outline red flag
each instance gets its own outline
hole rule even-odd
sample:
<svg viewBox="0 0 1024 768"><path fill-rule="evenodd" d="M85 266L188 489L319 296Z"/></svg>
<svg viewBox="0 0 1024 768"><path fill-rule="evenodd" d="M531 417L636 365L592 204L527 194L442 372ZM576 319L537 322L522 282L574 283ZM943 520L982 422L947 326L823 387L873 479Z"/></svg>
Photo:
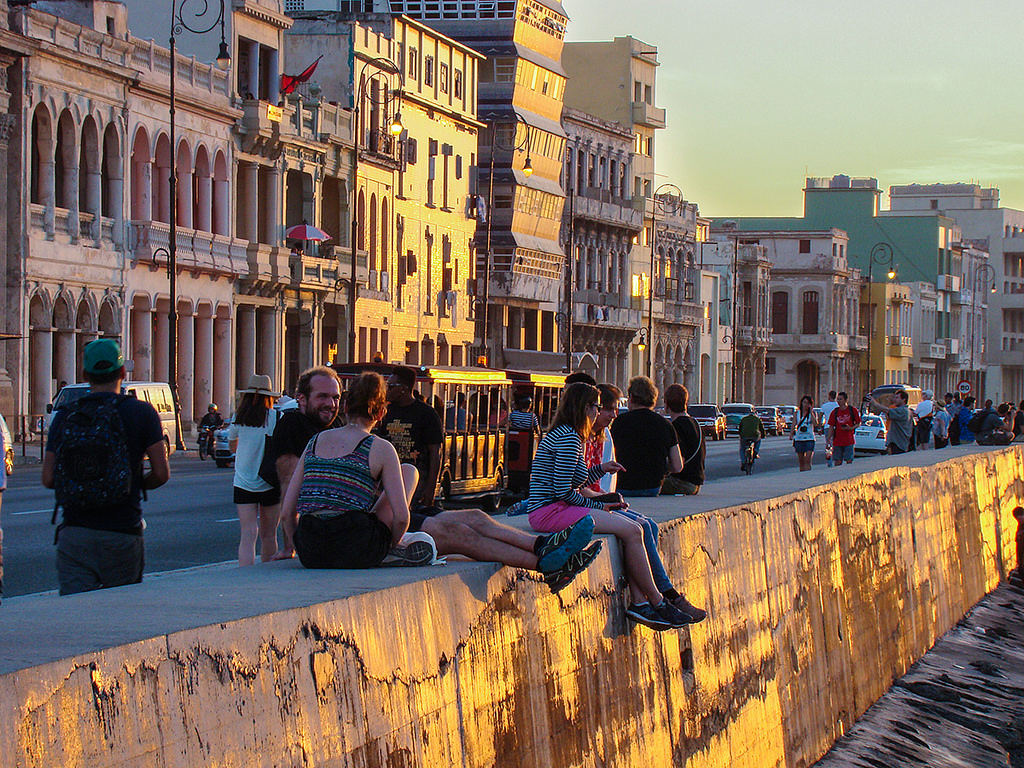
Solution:
<svg viewBox="0 0 1024 768"><path fill-rule="evenodd" d="M281 79L281 92L283 96L292 93L298 84L306 82L309 80L315 71L320 60L323 56L321 55L308 67L299 75L293 76L282 74Z"/></svg>

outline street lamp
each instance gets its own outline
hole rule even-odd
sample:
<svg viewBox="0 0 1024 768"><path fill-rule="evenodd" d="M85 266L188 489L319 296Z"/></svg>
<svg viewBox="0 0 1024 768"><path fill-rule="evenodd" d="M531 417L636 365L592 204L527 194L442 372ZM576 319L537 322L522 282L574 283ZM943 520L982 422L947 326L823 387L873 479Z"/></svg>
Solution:
<svg viewBox="0 0 1024 768"><path fill-rule="evenodd" d="M669 183L661 184L655 191L653 197L651 241L650 278L648 289L648 314L647 331L648 343L653 347L653 307L657 225L656 213L659 208L665 215L671 210L677 213L682 196L682 192L676 185ZM653 379L653 348L649 348L647 352L647 377Z"/></svg>
<svg viewBox="0 0 1024 768"><path fill-rule="evenodd" d="M224 0L220 0L215 16L208 0L172 0L171 27L169 41L170 66L169 81L169 136L171 150L169 188L170 199L169 212L169 241L167 249L157 249L154 253L164 250L167 255L169 288L168 337L168 378L176 417L179 421L176 439L176 449L183 449L180 424L180 403L178 391L177 360L178 352L176 262L177 240L177 171L176 110L176 37L186 30L197 35L206 34L219 25L221 37L216 63L220 69L226 70L231 64L230 52L225 39L225 26L226 20ZM186 18L185 7L190 4L197 10Z"/></svg>
<svg viewBox="0 0 1024 768"><path fill-rule="evenodd" d="M493 213L494 191L495 150L512 153L525 152L526 156L523 168L524 175L528 178L532 176L533 170L530 154L530 126L518 113L514 112L514 118L511 145L505 145L498 141L498 123L493 115L489 115L487 121L490 133L489 184L486 211L485 262L481 299L474 303L481 312L477 321L480 325L480 337L488 364L493 364L493 357L490 352L489 319L490 314L489 301L489 284L493 259L491 247L491 237ZM518 125L522 121L525 131L522 141L517 141Z"/></svg>
<svg viewBox="0 0 1024 768"><path fill-rule="evenodd" d="M974 392L980 393L980 377L976 375L974 365L976 316L979 306L978 295L981 291L982 287L990 285L990 293L996 293L996 278L995 271L989 263L981 263L976 265L974 272L971 317L970 375L973 380Z"/></svg>
<svg viewBox="0 0 1024 768"><path fill-rule="evenodd" d="M351 217L351 264L349 292L349 340L348 363L356 363L357 321L356 311L357 293L357 263L358 235L360 223L358 202L359 196L358 170L361 142L361 103L365 99L372 104L387 106L391 97L396 97L399 103L394 115L388 126L389 135L397 141L404 129L401 120L401 97L404 80L402 69L389 59L379 57L368 60L364 63L355 82L355 95L353 101L353 175ZM367 86L379 80L384 82L383 98L376 100L373 95L368 95ZM392 76L398 76L399 87L396 91L389 88ZM378 71L364 79L367 69L373 65Z"/></svg>
<svg viewBox="0 0 1024 768"><path fill-rule="evenodd" d="M888 280L894 280L897 274L893 257L893 251L889 243L879 242L870 251L868 264L869 268L868 277L868 315L866 388L868 392L872 391L872 368L871 345L875 324L875 310L872 304L872 290L873 266L876 264L888 266L887 274Z"/></svg>

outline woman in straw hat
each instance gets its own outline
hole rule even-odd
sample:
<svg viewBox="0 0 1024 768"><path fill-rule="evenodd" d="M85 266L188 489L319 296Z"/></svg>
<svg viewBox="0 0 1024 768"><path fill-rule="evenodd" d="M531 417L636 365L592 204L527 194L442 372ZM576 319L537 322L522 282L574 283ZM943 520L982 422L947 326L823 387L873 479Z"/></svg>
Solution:
<svg viewBox="0 0 1024 768"><path fill-rule="evenodd" d="M235 453L234 496L240 523L240 537L238 556L240 566L254 565L255 559L255 543L258 534L260 542L260 555L263 562L270 561L277 550L277 529L279 516L280 490L267 483L258 474L262 460L267 436L272 435L277 419L277 413L273 408L275 394L270 377L266 375L252 375L242 397L229 430L230 449Z"/></svg>

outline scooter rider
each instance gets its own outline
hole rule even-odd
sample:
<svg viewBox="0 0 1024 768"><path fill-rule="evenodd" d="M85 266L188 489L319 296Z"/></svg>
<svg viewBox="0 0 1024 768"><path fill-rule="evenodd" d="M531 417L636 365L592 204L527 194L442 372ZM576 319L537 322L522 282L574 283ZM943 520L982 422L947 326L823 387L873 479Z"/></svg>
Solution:
<svg viewBox="0 0 1024 768"><path fill-rule="evenodd" d="M215 429L224 425L224 420L218 409L218 406L214 403L209 404L207 414L203 416L199 423L199 429L210 428Z"/></svg>

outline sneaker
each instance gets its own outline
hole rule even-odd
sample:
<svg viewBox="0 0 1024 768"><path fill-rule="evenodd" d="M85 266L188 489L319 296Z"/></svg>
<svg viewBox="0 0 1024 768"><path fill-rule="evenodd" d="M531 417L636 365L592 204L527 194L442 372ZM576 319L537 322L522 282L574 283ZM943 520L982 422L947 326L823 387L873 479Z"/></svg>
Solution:
<svg viewBox="0 0 1024 768"><path fill-rule="evenodd" d="M654 607L659 616L669 623L672 628L680 628L696 622L690 614L681 611L667 599L662 601L659 605Z"/></svg>
<svg viewBox="0 0 1024 768"><path fill-rule="evenodd" d="M689 615L692 619L692 623L698 623L706 619L707 615L706 611L691 604L684 596L680 595L671 602L674 607L680 611Z"/></svg>
<svg viewBox="0 0 1024 768"><path fill-rule="evenodd" d="M433 541L425 536L421 539L415 538L417 534L406 534L399 545L393 546L380 564L383 567L415 567L431 565L436 556L436 550Z"/></svg>
<svg viewBox="0 0 1024 768"><path fill-rule="evenodd" d="M589 566L601 551L604 542L597 540L584 549L569 556L565 564L559 569L545 575L545 581L554 593L561 591Z"/></svg>
<svg viewBox="0 0 1024 768"><path fill-rule="evenodd" d="M573 525L560 531L547 536L537 553L538 562L537 566L538 570L546 574L561 569L567 562L571 555L580 551L590 542L594 528L594 518L587 514Z"/></svg>
<svg viewBox="0 0 1024 768"><path fill-rule="evenodd" d="M626 616L635 622L659 631L661 631L672 628L672 624L662 616L660 612L648 603L641 605L631 603L626 610Z"/></svg>

